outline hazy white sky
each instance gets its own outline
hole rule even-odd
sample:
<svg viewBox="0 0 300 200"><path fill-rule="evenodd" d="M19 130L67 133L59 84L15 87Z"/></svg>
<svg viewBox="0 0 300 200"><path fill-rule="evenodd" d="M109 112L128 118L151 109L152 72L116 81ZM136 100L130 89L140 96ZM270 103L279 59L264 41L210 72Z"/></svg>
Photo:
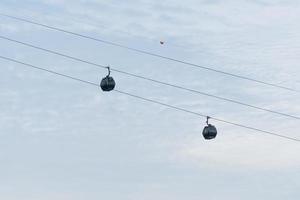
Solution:
<svg viewBox="0 0 300 200"><path fill-rule="evenodd" d="M130 200L235 199L300 199L300 144L213 121L220 133L215 141L204 141L201 134L205 119L144 102L114 93L104 93L99 89L0 60L0 199L11 200L50 200L121 199ZM22 1L2 0L0 12L27 18L51 25L203 65L295 88L300 89L299 67L300 39L300 2L293 0L232 0L224 1L214 0L160 1L140 0L115 1L87 0L30 0ZM118 69L195 89L282 112L300 116L300 95L286 91L232 78L143 55L16 21L0 16L0 35L30 43L105 65L111 65ZM119 74L113 73L118 89L209 115L294 137L300 138L299 121L258 111L233 104L139 80ZM106 75L106 71L12 43L1 39L0 55L6 56L97 83ZM164 46L159 45L160 39L166 42Z"/></svg>

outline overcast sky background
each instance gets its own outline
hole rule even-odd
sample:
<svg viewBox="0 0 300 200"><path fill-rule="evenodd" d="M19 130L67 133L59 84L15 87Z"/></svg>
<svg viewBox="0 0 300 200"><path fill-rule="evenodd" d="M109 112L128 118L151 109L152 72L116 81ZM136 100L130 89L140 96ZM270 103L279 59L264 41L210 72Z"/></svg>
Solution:
<svg viewBox="0 0 300 200"><path fill-rule="evenodd" d="M0 59L0 199L11 200L66 200L109 199L139 200L226 199L230 200L247 199L300 199L300 144L279 138L212 121L219 131L216 140L204 141L201 134L205 123L205 119L115 93L103 93L100 89L5 61ZM0 12L34 20L39 22L160 54L293 88L300 90L300 57L300 2L296 0L230 0L226 1L212 0L163 1L137 0L120 1L84 0L73 1L69 0L1 0ZM274 110L300 116L300 94L253 83L171 62L53 31L0 16L0 35L23 41L118 69L172 83ZM283 135L300 138L299 121L159 85L118 74L112 73L120 90L219 118L279 133ZM108 73L104 70L49 54L0 39L0 55L13 58L93 82L98 83ZM160 45L159 40L165 40L165 45Z"/></svg>

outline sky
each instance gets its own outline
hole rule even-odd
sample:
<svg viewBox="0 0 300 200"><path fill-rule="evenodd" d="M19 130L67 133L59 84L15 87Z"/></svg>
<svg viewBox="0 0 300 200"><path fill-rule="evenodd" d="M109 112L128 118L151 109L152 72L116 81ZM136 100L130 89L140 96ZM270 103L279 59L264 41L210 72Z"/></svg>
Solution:
<svg viewBox="0 0 300 200"><path fill-rule="evenodd" d="M300 143L210 120L219 130L216 140L205 141L201 135L206 119L181 112L113 92L105 93L96 88L0 59L0 199L11 200L81 200L90 199L159 200L206 199L211 200L300 199ZM36 21L42 23L170 57L269 82L300 90L299 66L300 40L300 2L296 0L230 0L226 1L212 0L160 1L152 0L129 0L125 1L111 0L38 0L1 0L0 12ZM300 116L300 94L226 76L149 56L10 19L0 16L0 35L25 42L121 70L277 111ZM211 116L300 139L299 120L284 117L153 83L112 72L117 89L137 95ZM99 84L108 71L0 39L0 55L12 58ZM162 39L166 44L160 45Z"/></svg>

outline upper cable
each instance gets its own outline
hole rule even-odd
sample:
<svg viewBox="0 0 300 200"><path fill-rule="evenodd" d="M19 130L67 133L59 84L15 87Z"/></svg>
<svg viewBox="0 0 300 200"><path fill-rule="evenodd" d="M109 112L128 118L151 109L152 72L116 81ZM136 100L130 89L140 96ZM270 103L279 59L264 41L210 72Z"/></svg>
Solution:
<svg viewBox="0 0 300 200"><path fill-rule="evenodd" d="M0 16L2 16L10 18L16 20L21 21L39 26L47 28L53 30L65 33L79 37L87 39L106 44L114 46L132 51L151 56L167 60L186 65L191 67L198 68L199 68L217 73L233 77L261 84L269 86L286 90L294 92L300 93L300 91L295 89L278 84L268 82L249 77L221 70L214 68L193 63L178 59L165 56L147 51L135 48L118 43L86 35L82 34L56 27L37 22L23 18L10 15L2 13L0 13Z"/></svg>

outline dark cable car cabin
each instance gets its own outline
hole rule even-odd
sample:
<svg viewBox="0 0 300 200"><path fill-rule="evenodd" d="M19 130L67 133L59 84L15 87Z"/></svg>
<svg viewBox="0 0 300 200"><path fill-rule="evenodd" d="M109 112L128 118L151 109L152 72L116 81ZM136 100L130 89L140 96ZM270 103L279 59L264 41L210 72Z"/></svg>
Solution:
<svg viewBox="0 0 300 200"><path fill-rule="evenodd" d="M116 84L113 78L113 77L110 76L110 67L106 67L108 68L108 75L102 79L102 80L100 84L101 89L106 92L111 91L114 89Z"/></svg>
<svg viewBox="0 0 300 200"><path fill-rule="evenodd" d="M208 123L208 121L210 117L207 117L207 122L206 120L207 126L204 127L203 131L202 135L203 133L203 137L207 140L210 140L215 138L217 135L217 131L216 127Z"/></svg>

